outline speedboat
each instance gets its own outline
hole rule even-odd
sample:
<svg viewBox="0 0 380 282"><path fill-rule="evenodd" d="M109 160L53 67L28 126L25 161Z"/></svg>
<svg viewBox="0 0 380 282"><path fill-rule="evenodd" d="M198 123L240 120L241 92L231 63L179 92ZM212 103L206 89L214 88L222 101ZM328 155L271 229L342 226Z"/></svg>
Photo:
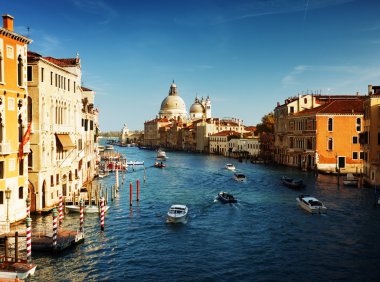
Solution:
<svg viewBox="0 0 380 282"><path fill-rule="evenodd" d="M166 152L160 149L157 151L157 159L164 160L168 159L167 158Z"/></svg>
<svg viewBox="0 0 380 282"><path fill-rule="evenodd" d="M286 186L290 188L297 189L305 187L302 179L295 180L286 176L283 176L281 179L282 183Z"/></svg>
<svg viewBox="0 0 380 282"><path fill-rule="evenodd" d="M236 203L237 201L237 200L233 195L226 192L222 192L218 193L217 199L221 202L224 203Z"/></svg>
<svg viewBox="0 0 380 282"><path fill-rule="evenodd" d="M350 173L349 173L344 177L343 178L343 184L347 186L358 186L359 178Z"/></svg>
<svg viewBox="0 0 380 282"><path fill-rule="evenodd" d="M246 180L246 176L244 174L240 173L234 173L234 179L239 182L242 182Z"/></svg>
<svg viewBox="0 0 380 282"><path fill-rule="evenodd" d="M230 163L227 163L225 166L227 170L235 171L234 170L236 169L234 165Z"/></svg>
<svg viewBox="0 0 380 282"><path fill-rule="evenodd" d="M159 168L163 168L167 166L162 162L158 163L160 162L155 162L154 167Z"/></svg>
<svg viewBox="0 0 380 282"><path fill-rule="evenodd" d="M185 223L187 218L188 211L188 207L186 205L182 205L176 204L171 206L167 214L167 222L170 223Z"/></svg>
<svg viewBox="0 0 380 282"><path fill-rule="evenodd" d="M320 202L317 198L307 195L300 195L300 196L296 198L300 206L301 207L307 211L311 213L322 213L327 211L327 209L322 202Z"/></svg>

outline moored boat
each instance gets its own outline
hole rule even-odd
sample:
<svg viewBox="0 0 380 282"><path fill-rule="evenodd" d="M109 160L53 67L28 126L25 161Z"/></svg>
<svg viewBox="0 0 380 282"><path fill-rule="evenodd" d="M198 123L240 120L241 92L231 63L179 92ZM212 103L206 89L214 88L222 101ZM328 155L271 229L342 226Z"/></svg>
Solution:
<svg viewBox="0 0 380 282"><path fill-rule="evenodd" d="M283 176L281 179L282 183L286 186L290 188L297 189L303 188L305 186L302 179L299 179L295 180L286 176Z"/></svg>
<svg viewBox="0 0 380 282"><path fill-rule="evenodd" d="M237 201L237 200L233 195L226 192L222 192L224 191L220 192L219 191L217 198L220 202L225 203L236 203Z"/></svg>
<svg viewBox="0 0 380 282"><path fill-rule="evenodd" d="M234 165L230 163L227 163L225 166L227 170L235 171L234 170L236 169Z"/></svg>
<svg viewBox="0 0 380 282"><path fill-rule="evenodd" d="M234 173L234 179L239 182L244 182L246 180L246 176L244 174L240 173Z"/></svg>
<svg viewBox="0 0 380 282"><path fill-rule="evenodd" d="M300 196L296 198L296 199L301 207L307 211L311 213L323 213L327 211L327 209L322 202L317 199L317 198L307 195L300 195Z"/></svg>
<svg viewBox="0 0 380 282"><path fill-rule="evenodd" d="M32 263L28 263L27 260L24 260L18 259L16 263L15 259L3 256L0 256L0 279L5 278L4 282L5 281L9 281L6 279L16 279L16 281L20 281L17 279L21 279L23 280L28 278L34 274L37 267L37 265Z"/></svg>
<svg viewBox="0 0 380 282"><path fill-rule="evenodd" d="M95 205L86 205L84 208L84 212L87 213L99 213L101 208ZM78 205L66 205L65 208L71 212L80 212L80 206ZM109 208L109 206L105 205L104 208L105 213Z"/></svg>
<svg viewBox="0 0 380 282"><path fill-rule="evenodd" d="M347 186L358 186L359 178L350 173L349 173L344 177L343 178L343 184Z"/></svg>
<svg viewBox="0 0 380 282"><path fill-rule="evenodd" d="M188 211L188 207L185 205L176 204L171 206L167 214L167 222L170 223L185 223L187 219Z"/></svg>

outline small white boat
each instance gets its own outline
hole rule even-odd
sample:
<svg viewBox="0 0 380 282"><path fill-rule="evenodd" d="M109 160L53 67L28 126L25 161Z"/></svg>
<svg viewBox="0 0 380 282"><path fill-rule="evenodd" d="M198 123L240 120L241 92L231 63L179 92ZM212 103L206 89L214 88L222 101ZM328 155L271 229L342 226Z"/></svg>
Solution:
<svg viewBox="0 0 380 282"><path fill-rule="evenodd" d="M128 161L126 164L129 166L139 166L144 165L144 161Z"/></svg>
<svg viewBox="0 0 380 282"><path fill-rule="evenodd" d="M114 149L113 145L109 144L105 146L105 150L113 150Z"/></svg>
<svg viewBox="0 0 380 282"><path fill-rule="evenodd" d="M5 280L3 281L9 281L6 279L12 279L13 282L15 278L16 279L19 279L24 280L28 278L34 274L37 267L37 265L32 263L29 263L25 260L20 260L19 258L18 262L16 262L11 258L5 258L4 256L0 256L0 278L4 278Z"/></svg>
<svg viewBox="0 0 380 282"><path fill-rule="evenodd" d="M228 170L234 171L236 169L234 165L230 163L227 163L225 167L226 167L227 171Z"/></svg>
<svg viewBox="0 0 380 282"><path fill-rule="evenodd" d="M307 195L300 195L300 196L296 198L300 206L301 207L307 211L311 213L323 213L327 211L327 209L322 202L320 202L317 198Z"/></svg>
<svg viewBox="0 0 380 282"><path fill-rule="evenodd" d="M350 173L349 173L344 177L343 178L343 184L347 186L358 186L359 178Z"/></svg>
<svg viewBox="0 0 380 282"><path fill-rule="evenodd" d="M234 173L234 179L239 182L243 182L246 181L246 176L244 174L240 173Z"/></svg>
<svg viewBox="0 0 380 282"><path fill-rule="evenodd" d="M157 151L157 159L163 160L167 159L167 157L166 152L160 149Z"/></svg>
<svg viewBox="0 0 380 282"><path fill-rule="evenodd" d="M86 205L84 208L84 212L87 213L99 213L101 208L95 205ZM78 205L66 205L65 208L71 212L80 212L80 206ZM104 207L105 213L109 208L109 206L105 205Z"/></svg>
<svg viewBox="0 0 380 282"><path fill-rule="evenodd" d="M187 219L188 212L188 208L186 205L182 205L176 204L171 206L167 214L167 222L170 223L185 223Z"/></svg>

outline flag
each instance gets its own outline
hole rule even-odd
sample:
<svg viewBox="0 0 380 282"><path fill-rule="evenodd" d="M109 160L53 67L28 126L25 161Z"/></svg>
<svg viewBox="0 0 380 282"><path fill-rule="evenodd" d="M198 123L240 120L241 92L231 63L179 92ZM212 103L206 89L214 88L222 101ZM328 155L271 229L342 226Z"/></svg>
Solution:
<svg viewBox="0 0 380 282"><path fill-rule="evenodd" d="M30 137L31 127L32 122L30 122L26 131L23 136L22 140L19 147L19 159L22 159L23 157L23 146L30 141Z"/></svg>

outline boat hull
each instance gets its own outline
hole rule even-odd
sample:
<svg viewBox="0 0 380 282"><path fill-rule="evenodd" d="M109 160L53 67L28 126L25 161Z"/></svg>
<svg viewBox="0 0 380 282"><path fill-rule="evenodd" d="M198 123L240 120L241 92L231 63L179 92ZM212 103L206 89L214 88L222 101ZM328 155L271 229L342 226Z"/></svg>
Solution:
<svg viewBox="0 0 380 282"><path fill-rule="evenodd" d="M0 278L11 279L20 279L24 280L31 276L33 276L38 265L34 264L25 262L9 262L5 261L1 263L0 264Z"/></svg>
<svg viewBox="0 0 380 282"><path fill-rule="evenodd" d="M327 209L323 204L316 206L312 206L308 204L307 204L302 200L303 199L298 197L297 199L296 197L297 203L298 201L299 206L308 212L314 214L319 214L324 213L328 210Z"/></svg>

